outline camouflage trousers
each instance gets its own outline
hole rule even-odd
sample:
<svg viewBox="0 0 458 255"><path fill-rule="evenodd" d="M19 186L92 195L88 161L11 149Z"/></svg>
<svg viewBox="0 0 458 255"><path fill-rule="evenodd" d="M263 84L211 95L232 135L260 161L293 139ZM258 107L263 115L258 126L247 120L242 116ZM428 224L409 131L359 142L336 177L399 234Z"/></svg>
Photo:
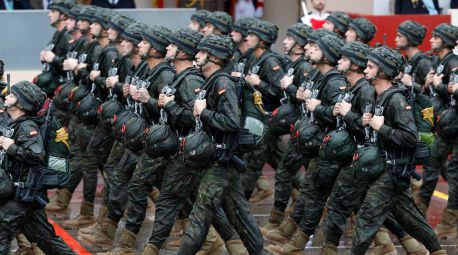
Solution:
<svg viewBox="0 0 458 255"><path fill-rule="evenodd" d="M110 190L110 181L114 172L114 170L123 155L125 150L123 145L118 141L115 140L110 151L108 158L104 165L102 174L105 182L105 190L103 198L103 205L107 207L108 207Z"/></svg>
<svg viewBox="0 0 458 255"><path fill-rule="evenodd" d="M448 165L447 166L447 177L449 188L449 196L447 204L447 208L453 210L458 210L458 143L456 140L453 145L453 147L451 159Z"/></svg>
<svg viewBox="0 0 458 255"><path fill-rule="evenodd" d="M453 149L453 144L449 143L438 137L436 137L434 145L432 149L432 154L430 159L428 163L424 165L423 172L423 183L420 189L420 198L425 204L429 204L437 184L440 175L446 180L448 179L447 174L447 161L448 155Z"/></svg>
<svg viewBox="0 0 458 255"><path fill-rule="evenodd" d="M198 186L203 173L199 170L194 169L184 164L181 158L178 157L171 160L166 161L166 166L158 200L156 202L156 208L154 226L150 237L149 242L160 248L170 234L178 214L187 217L192 208L192 201L194 201ZM213 225L224 241L232 240L237 238L237 233L232 227L223 211L219 209L212 222Z"/></svg>
<svg viewBox="0 0 458 255"><path fill-rule="evenodd" d="M356 227L351 252L352 255L365 254L379 229L391 213L402 228L414 238L425 245L430 252L434 252L441 249L440 243L431 227L414 204L413 199L408 188L410 184L410 178L400 178L392 176L390 172L390 166L387 170L379 176L375 182L370 185L356 218Z"/></svg>
<svg viewBox="0 0 458 255"><path fill-rule="evenodd" d="M255 186L256 181L262 174L263 167L267 162L275 171L280 163L285 150L285 145L281 138L269 129L267 129L263 142L257 149L244 155L244 160L246 163L246 171L242 173L241 178L246 196L248 198L250 198Z"/></svg>
<svg viewBox="0 0 458 255"><path fill-rule="evenodd" d="M154 186L160 187L165 169L167 161L162 158L151 158L143 152L139 157L137 164L127 187L127 191L128 203L127 212L126 229L136 234L138 233L145 217L146 213L148 196L152 191Z"/></svg>
<svg viewBox="0 0 458 255"><path fill-rule="evenodd" d="M47 254L54 255L71 255L75 254L61 238L55 234L53 226L48 222L45 210L34 203L28 203L13 199L7 202L0 207L0 255L6 255L10 254L11 243L12 239L16 236L17 232L22 231L29 241L37 243L41 250Z"/></svg>
<svg viewBox="0 0 458 255"><path fill-rule="evenodd" d="M244 244L250 254L263 254L263 239L259 228L254 218L249 209L248 203L245 197L239 177L238 171L232 166L222 166L217 163L213 163L209 168L203 170L203 175L199 186L195 203L189 217L189 224L183 236L182 245L178 253L179 255L190 254L196 254L203 244L208 232L208 230L218 210L222 208L226 215L230 223L236 230Z"/></svg>
<svg viewBox="0 0 458 255"><path fill-rule="evenodd" d="M128 202L128 188L129 182L132 177L134 171L136 167L138 160L138 155L134 153L128 149L124 149L123 155L122 156L113 169L113 172L109 174L109 187L108 210L107 217L116 222L120 221L124 214L124 210L127 208Z"/></svg>
<svg viewBox="0 0 458 255"><path fill-rule="evenodd" d="M274 204L273 209L282 212L284 212L288 204L291 194L293 187L299 189L303 176L299 171L301 166L303 165L307 166L308 160L307 158L297 151L292 141L289 141L286 147L275 175L275 189Z"/></svg>

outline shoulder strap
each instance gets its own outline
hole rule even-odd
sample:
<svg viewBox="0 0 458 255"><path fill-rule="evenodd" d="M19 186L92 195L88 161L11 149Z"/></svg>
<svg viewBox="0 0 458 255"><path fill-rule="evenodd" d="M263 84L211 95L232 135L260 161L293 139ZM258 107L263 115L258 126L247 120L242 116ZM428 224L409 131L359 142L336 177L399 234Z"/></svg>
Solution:
<svg viewBox="0 0 458 255"><path fill-rule="evenodd" d="M257 66L257 65L259 66L268 58L272 56L275 57L273 53L272 52L268 52L266 53L262 56L261 57L253 66Z"/></svg>
<svg viewBox="0 0 458 255"><path fill-rule="evenodd" d="M335 70L331 71L327 74L324 76L322 80L316 83L313 89L319 90L320 95L321 93L321 89L323 86L323 84L325 84L330 80L335 77L341 74Z"/></svg>
<svg viewBox="0 0 458 255"><path fill-rule="evenodd" d="M146 77L145 81L149 81L155 79L156 79L157 76L163 71L167 69L171 70L172 72L173 70L173 68L168 65L159 65L161 66L157 66L152 74Z"/></svg>
<svg viewBox="0 0 458 255"><path fill-rule="evenodd" d="M203 78L202 74L195 69L194 68L190 68L188 69L183 71L183 73L179 74L179 76L172 82L171 87L172 87L178 90L179 87L184 78L191 74L198 76Z"/></svg>
<svg viewBox="0 0 458 255"><path fill-rule="evenodd" d="M385 93L381 99L376 101L376 105L379 106L384 106L382 107L386 108L386 105L394 94L399 93L403 93L404 91L405 90L398 88L396 88L389 90L386 94Z"/></svg>

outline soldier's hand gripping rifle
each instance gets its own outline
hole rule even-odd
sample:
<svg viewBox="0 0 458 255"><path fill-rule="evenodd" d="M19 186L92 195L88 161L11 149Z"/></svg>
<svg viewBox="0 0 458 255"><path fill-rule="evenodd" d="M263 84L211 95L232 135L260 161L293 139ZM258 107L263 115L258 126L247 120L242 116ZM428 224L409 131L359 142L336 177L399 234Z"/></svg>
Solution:
<svg viewBox="0 0 458 255"><path fill-rule="evenodd" d="M42 71L44 72L48 72L50 67L48 63L47 62L43 62L42 65ZM54 49L55 45L56 44L51 43L47 45L44 49L44 51L52 51Z"/></svg>

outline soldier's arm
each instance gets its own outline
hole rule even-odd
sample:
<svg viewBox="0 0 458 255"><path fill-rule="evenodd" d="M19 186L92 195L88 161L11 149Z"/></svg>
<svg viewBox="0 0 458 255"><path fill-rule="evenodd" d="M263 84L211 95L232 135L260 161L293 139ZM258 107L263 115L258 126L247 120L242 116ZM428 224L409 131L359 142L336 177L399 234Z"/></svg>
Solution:
<svg viewBox="0 0 458 255"><path fill-rule="evenodd" d="M359 112L364 113L366 105L370 103L373 106L375 101L374 96L374 91L373 87L369 86L364 86L360 88L360 93L358 102L354 102L355 106L359 111ZM343 118L347 125L352 127L353 129L358 131L363 134L364 132L364 128L365 128L362 124L362 116L354 111L350 110Z"/></svg>
<svg viewBox="0 0 458 255"><path fill-rule="evenodd" d="M117 97L123 97L123 92L122 92L125 81L126 76L131 75L132 75L133 72L132 67L133 66L131 61L126 61L125 64L122 65L118 71L118 82L116 82L113 88L113 92L119 96Z"/></svg>
<svg viewBox="0 0 458 255"><path fill-rule="evenodd" d="M175 101L171 101L166 104L164 108L169 115L169 119L174 123L182 127L190 128L195 126L195 119L193 115L193 110L194 102L197 96L197 92L199 92L201 87L203 83L203 80L196 77L186 77L182 83L178 91L176 97L180 96L181 98L182 105L178 105Z"/></svg>
<svg viewBox="0 0 458 255"><path fill-rule="evenodd" d="M263 66L261 81L257 88L263 95L267 95L270 97L281 97L281 92L280 81L284 75L284 71L279 61L276 57L270 57L264 61Z"/></svg>
<svg viewBox="0 0 458 255"><path fill-rule="evenodd" d="M415 148L417 141L416 133L417 135L417 130L414 118L412 111L406 101L405 97L399 94L392 95L392 97L387 107L384 111L385 123L388 118L393 119L394 123L392 127L385 124L382 125L378 132L378 136L385 141L394 146L398 148Z"/></svg>
<svg viewBox="0 0 458 255"><path fill-rule="evenodd" d="M100 45L98 45L93 49L92 54L89 55L87 60L86 63L88 63L88 67L86 68L81 68L78 73L77 75L78 75L83 84L91 84L92 82L90 79L89 75L93 65L97 62L102 52L102 47L101 49Z"/></svg>
<svg viewBox="0 0 458 255"><path fill-rule="evenodd" d="M102 70L101 75L95 78L94 83L100 88L105 88L105 82L107 77L103 76L104 75L103 72L104 71L107 72L110 68L114 67L114 63L117 56L117 52L110 51L105 53L104 62L102 63L100 63L100 65L103 69L103 71Z"/></svg>
<svg viewBox="0 0 458 255"><path fill-rule="evenodd" d="M157 98L154 98L153 95L159 95L165 85L171 84L173 82L174 74L174 73L168 70L164 70L160 75L160 78L155 81L150 81L154 83L150 85L150 96L151 96L145 105L148 110L154 112L158 115L160 113L160 109L157 105ZM153 93L152 89L156 90L156 93Z"/></svg>
<svg viewBox="0 0 458 255"><path fill-rule="evenodd" d="M417 91L421 91L424 89L422 89L425 84L425 80L427 75L432 68L432 63L430 59L425 57L418 63L415 73L415 87Z"/></svg>
<svg viewBox="0 0 458 255"><path fill-rule="evenodd" d="M213 90L213 94L208 96L211 96L217 98L217 110L211 110L207 108L204 109L201 114L201 120L212 128L225 132L234 132L238 130L240 126L240 114L237 95L235 89L235 85L230 81L226 78L222 79L218 79Z"/></svg>
<svg viewBox="0 0 458 255"><path fill-rule="evenodd" d="M450 96L449 92L448 91L448 84L441 83L435 88L437 93L443 100L448 101ZM449 61L447 65L447 70L449 70L446 74L446 75L450 75L452 72L458 68L458 61L457 59L453 59Z"/></svg>
<svg viewBox="0 0 458 255"><path fill-rule="evenodd" d="M11 156L20 161L31 164L38 164L44 161L45 153L41 136L40 137L38 126L34 122L30 121L23 121L19 126L17 132L16 138L14 142L7 150L7 155Z"/></svg>
<svg viewBox="0 0 458 255"><path fill-rule="evenodd" d="M332 111L334 106L337 102L338 97L345 89L347 85L344 79L334 79L327 82L329 83L325 85L322 97L331 103L329 105L325 105L321 104L316 106L314 113L314 116L322 121L328 125L336 125L336 118L332 115Z"/></svg>

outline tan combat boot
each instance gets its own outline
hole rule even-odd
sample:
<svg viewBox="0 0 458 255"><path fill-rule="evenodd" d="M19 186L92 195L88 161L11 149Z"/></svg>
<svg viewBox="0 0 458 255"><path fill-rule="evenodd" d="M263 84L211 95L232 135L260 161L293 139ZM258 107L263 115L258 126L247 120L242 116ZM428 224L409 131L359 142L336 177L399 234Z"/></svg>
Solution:
<svg viewBox="0 0 458 255"><path fill-rule="evenodd" d="M406 251L407 255L428 255L430 254L428 250L426 249L424 245L420 243L415 239L409 235L406 236L399 240L404 250Z"/></svg>
<svg viewBox="0 0 458 255"><path fill-rule="evenodd" d="M216 231L213 226L210 226L206 239L204 243L201 248L202 249L195 254L198 255L219 255L224 253L225 248L225 244L224 242Z"/></svg>
<svg viewBox="0 0 458 255"><path fill-rule="evenodd" d="M441 250L431 253L431 255L447 255L446 251L444 250Z"/></svg>
<svg viewBox="0 0 458 255"><path fill-rule="evenodd" d="M250 203L258 204L265 200L266 199L272 196L273 194L274 193L270 187L269 183L266 176L260 176L257 181L256 184L257 191L253 194L249 200Z"/></svg>
<svg viewBox="0 0 458 255"><path fill-rule="evenodd" d="M411 189L411 193L414 197L418 195L420 191L420 189L423 183L423 179L417 180L413 178L411 178L410 185Z"/></svg>
<svg viewBox="0 0 458 255"><path fill-rule="evenodd" d="M91 203L83 200L81 204L80 211L80 215L73 219L71 219L65 220L62 224L63 227L67 229L87 227L95 223L95 218L93 213L94 209L94 205Z"/></svg>
<svg viewBox="0 0 458 255"><path fill-rule="evenodd" d="M287 209L286 207L285 214L285 215L289 215L293 210L295 206L297 200L298 200L300 193L298 189L294 188L293 188L291 192L291 203Z"/></svg>
<svg viewBox="0 0 458 255"><path fill-rule="evenodd" d="M117 226L117 222L114 221L106 217L102 221L100 225L98 225L94 232L86 234L84 233L78 233L78 239L93 249L99 251L107 251L112 247L115 234Z"/></svg>
<svg viewBox="0 0 458 255"><path fill-rule="evenodd" d="M91 225L83 228L79 228L78 230L78 234L83 233L88 234L94 232L98 225L100 225L103 218L104 219L107 215L108 211L107 207L103 206L102 206L99 211L98 217L97 218L95 222Z"/></svg>
<svg viewBox="0 0 458 255"><path fill-rule="evenodd" d="M142 255L159 255L159 249L154 245L150 243L147 243L143 250Z"/></svg>
<svg viewBox="0 0 458 255"><path fill-rule="evenodd" d="M226 249L229 255L249 255L249 254L244 245L242 241L237 239L238 240L230 240L225 242Z"/></svg>
<svg viewBox="0 0 458 255"><path fill-rule="evenodd" d="M281 212L274 209L271 212L270 217L268 220L268 222L262 227L260 229L263 235L264 235L269 231L275 228L278 228L284 219L285 215L285 214Z"/></svg>
<svg viewBox="0 0 458 255"><path fill-rule="evenodd" d="M285 244L289 242L291 237L297 229L297 224L291 218L287 217L286 217L281 224L277 229L273 229L269 231L264 235L264 239L271 243L278 244Z"/></svg>
<svg viewBox="0 0 458 255"><path fill-rule="evenodd" d="M337 248L336 246L331 244L325 243L325 245L321 248L320 253L320 255L337 255Z"/></svg>
<svg viewBox="0 0 458 255"><path fill-rule="evenodd" d="M135 255L136 241L136 234L126 229L122 229L121 235L118 244L114 247L108 252L101 253L97 253L97 255Z"/></svg>
<svg viewBox="0 0 458 255"><path fill-rule="evenodd" d="M377 233L374 239L375 246L370 253L370 255L397 255L398 253L392 241L388 231L386 228L380 228L380 229Z"/></svg>
<svg viewBox="0 0 458 255"><path fill-rule="evenodd" d="M30 243L27 239L23 234L20 234L16 235L17 245L18 243L18 250L13 254L16 255L45 255L45 253L39 249L36 243Z"/></svg>
<svg viewBox="0 0 458 255"><path fill-rule="evenodd" d="M68 210L68 206L70 201L72 197L72 193L66 189L58 189L54 198L46 205L45 209L48 215L52 215L60 217L62 217L66 215Z"/></svg>
<svg viewBox="0 0 458 255"><path fill-rule="evenodd" d="M441 217L440 223L437 226L435 231L437 236L444 239L447 238L456 238L457 236L457 226L458 214L458 210L445 209Z"/></svg>
<svg viewBox="0 0 458 255"><path fill-rule="evenodd" d="M279 255L303 255L304 253L304 249L309 239L309 236L305 234L305 233L298 229L294 233L289 243L282 245L269 245L267 248L268 251L274 254Z"/></svg>
<svg viewBox="0 0 458 255"><path fill-rule="evenodd" d="M182 235L186 227L187 221L188 221L187 219L179 218L175 221L175 223L171 231L170 236L174 237L178 237Z"/></svg>
<svg viewBox="0 0 458 255"><path fill-rule="evenodd" d="M416 195L412 197L414 197L414 201L417 207L422 214L425 218L427 217L427 213L429 206L420 196L421 195L417 194Z"/></svg>

